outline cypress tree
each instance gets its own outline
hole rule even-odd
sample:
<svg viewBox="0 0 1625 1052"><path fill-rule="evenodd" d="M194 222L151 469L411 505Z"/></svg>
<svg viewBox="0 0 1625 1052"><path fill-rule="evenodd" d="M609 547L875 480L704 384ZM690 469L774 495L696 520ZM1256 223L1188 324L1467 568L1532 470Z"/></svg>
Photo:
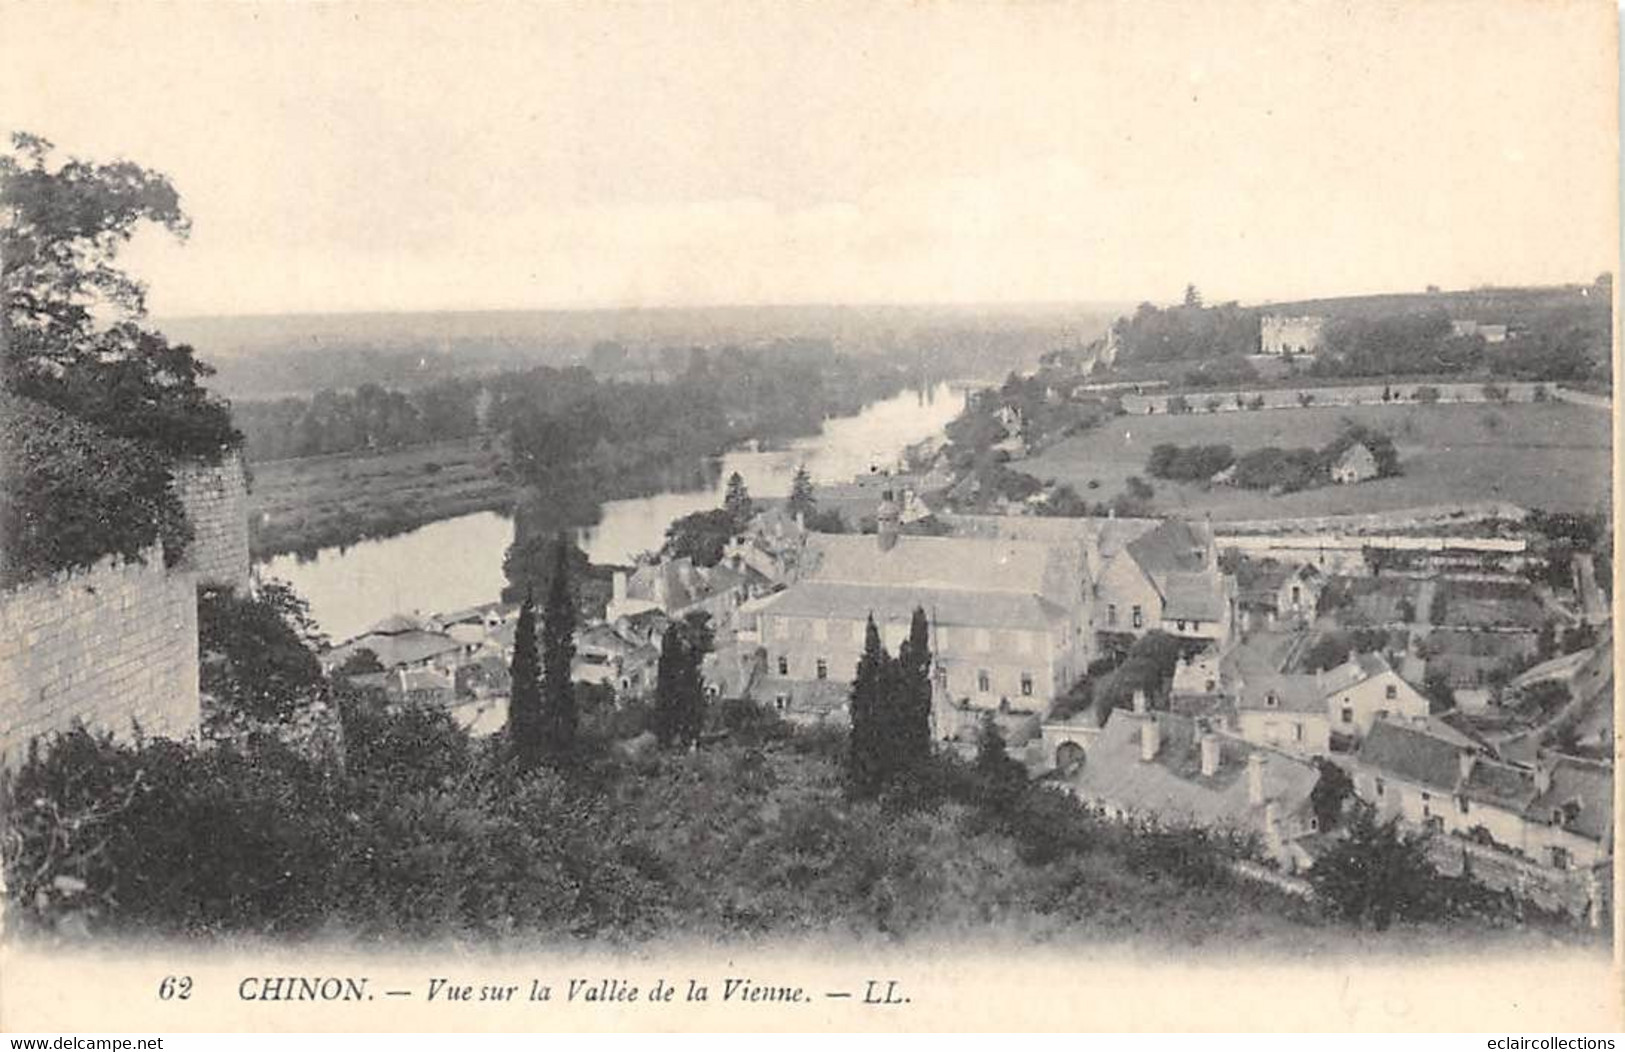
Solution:
<svg viewBox="0 0 1625 1052"><path fill-rule="evenodd" d="M661 747L669 747L678 739L683 721L681 717L683 668L686 657L685 634L678 625L671 625L663 635L657 667L657 679L654 718L654 731Z"/></svg>
<svg viewBox="0 0 1625 1052"><path fill-rule="evenodd" d="M754 513L754 506L742 475L737 471L732 473L727 481L723 508L728 512L736 531L743 530L749 523Z"/></svg>
<svg viewBox="0 0 1625 1052"><path fill-rule="evenodd" d="M864 650L858 664L850 695L849 780L852 791L859 796L874 795L885 781L886 765L884 756L885 720L885 696L890 684L892 663L881 642L879 631L871 614L867 622Z"/></svg>
<svg viewBox="0 0 1625 1052"><path fill-rule="evenodd" d="M792 515L799 514L810 517L816 508L813 484L806 467L803 463L796 469L787 503L788 509Z"/></svg>
<svg viewBox="0 0 1625 1052"><path fill-rule="evenodd" d="M931 749L932 666L933 661L929 637L929 624L923 608L917 606L913 613L909 638L900 647L898 655L898 684L890 703L894 711L893 744L899 768L910 767L927 760Z"/></svg>
<svg viewBox="0 0 1625 1052"><path fill-rule="evenodd" d="M560 758L567 756L574 749L578 720L572 681L572 665L575 649L576 612L569 586L568 539L561 533L557 539L555 565L544 610L541 647L542 675L542 740L547 751Z"/></svg>
<svg viewBox="0 0 1625 1052"><path fill-rule="evenodd" d="M511 686L507 725L510 746L519 767L524 770L533 769L539 761L542 750L542 701L537 652L534 603L528 593L521 607L515 632L514 653L510 668Z"/></svg>

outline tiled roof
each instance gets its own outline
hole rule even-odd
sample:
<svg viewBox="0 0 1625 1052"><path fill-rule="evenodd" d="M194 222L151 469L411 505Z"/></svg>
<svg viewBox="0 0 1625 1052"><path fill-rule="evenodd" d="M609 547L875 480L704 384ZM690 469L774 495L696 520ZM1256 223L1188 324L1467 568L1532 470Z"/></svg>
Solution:
<svg viewBox="0 0 1625 1052"><path fill-rule="evenodd" d="M1512 812L1522 812L1536 797L1536 783L1533 771L1479 756L1475 762L1468 778L1459 788L1460 794L1476 801L1495 805Z"/></svg>
<svg viewBox="0 0 1625 1052"><path fill-rule="evenodd" d="M396 613L387 617L368 628L363 636L384 635L395 635L409 632L426 630L423 622L416 618L406 614Z"/></svg>
<svg viewBox="0 0 1625 1052"><path fill-rule="evenodd" d="M1550 822L1553 812L1568 807L1568 816L1564 828L1593 840L1605 842L1613 831L1613 771L1608 765L1569 757L1560 757L1551 771L1550 788L1532 801L1526 812L1531 818Z"/></svg>
<svg viewBox="0 0 1625 1052"><path fill-rule="evenodd" d="M877 621L908 621L916 607L923 607L933 623L946 626L1041 629L1066 621L1067 610L1037 595L971 591L951 588L813 581L798 583L765 601L762 611L787 616L833 618L861 618L873 613Z"/></svg>
<svg viewBox="0 0 1625 1052"><path fill-rule="evenodd" d="M1207 538L1197 528L1182 520L1170 519L1164 521L1156 528L1140 535L1126 545L1127 551L1148 574L1193 573L1204 569Z"/></svg>
<svg viewBox="0 0 1625 1052"><path fill-rule="evenodd" d="M1200 770L1200 750L1193 720L1166 713L1139 715L1115 709L1072 781L1083 797L1105 800L1130 809L1154 813L1169 821L1188 820L1211 826L1229 825L1238 828L1254 825L1262 810L1249 802L1246 765L1255 748L1229 739L1222 739L1220 768L1213 777L1204 777ZM1266 753L1264 772L1265 800L1279 802L1285 816L1304 806L1319 776L1311 765L1277 753ZM1140 728L1147 719L1155 719L1161 729L1162 742L1154 762L1140 760Z"/></svg>
<svg viewBox="0 0 1625 1052"><path fill-rule="evenodd" d="M1415 728L1390 720L1379 720L1374 723L1362 742L1357 755L1360 764L1413 783L1447 791L1454 791L1459 781L1461 747L1419 728Z"/></svg>
<svg viewBox="0 0 1625 1052"><path fill-rule="evenodd" d="M891 550L882 550L874 536L813 534L808 538L804 580L963 590L982 593L1003 592L1043 594L1054 548L1040 543L989 538L900 536Z"/></svg>
<svg viewBox="0 0 1625 1052"><path fill-rule="evenodd" d="M1326 703L1317 677L1310 674L1289 674L1275 673L1244 678L1237 696L1237 709L1251 711L1276 711L1306 713L1326 713ZM1268 704L1272 693L1276 704Z"/></svg>
<svg viewBox="0 0 1625 1052"><path fill-rule="evenodd" d="M1221 580L1213 575L1199 571L1198 573L1174 573L1167 576L1164 587L1165 604L1162 615L1164 619L1210 621L1219 621L1224 617L1226 603Z"/></svg>
<svg viewBox="0 0 1625 1052"><path fill-rule="evenodd" d="M444 635L419 629L391 634L366 634L329 652L324 659L330 664L340 664L359 649L372 650L386 669L413 664L461 649L462 644Z"/></svg>

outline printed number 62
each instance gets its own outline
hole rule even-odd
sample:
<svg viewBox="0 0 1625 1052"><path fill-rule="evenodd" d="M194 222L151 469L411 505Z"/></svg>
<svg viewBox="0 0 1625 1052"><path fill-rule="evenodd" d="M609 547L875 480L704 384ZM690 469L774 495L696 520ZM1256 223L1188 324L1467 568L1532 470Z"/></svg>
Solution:
<svg viewBox="0 0 1625 1052"><path fill-rule="evenodd" d="M185 1000L189 999L192 986L192 979L188 976L165 976L159 984L158 993L159 999L167 1001L173 999Z"/></svg>

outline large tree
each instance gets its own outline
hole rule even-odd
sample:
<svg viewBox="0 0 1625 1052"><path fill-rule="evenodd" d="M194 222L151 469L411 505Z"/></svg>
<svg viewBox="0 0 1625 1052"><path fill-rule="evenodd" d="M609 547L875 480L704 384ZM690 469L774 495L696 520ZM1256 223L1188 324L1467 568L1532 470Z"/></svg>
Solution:
<svg viewBox="0 0 1625 1052"><path fill-rule="evenodd" d="M859 796L870 796L878 792L886 780L886 759L884 755L885 700L893 681L893 662L882 644L878 628L871 614L867 622L864 649L859 661L849 697L850 719L848 754L848 779L850 791Z"/></svg>
<svg viewBox="0 0 1625 1052"><path fill-rule="evenodd" d="M754 502L750 496L743 476L737 471L731 474L727 481L723 508L728 512L736 532L745 530L754 514Z"/></svg>
<svg viewBox="0 0 1625 1052"><path fill-rule="evenodd" d="M49 141L21 132L12 136L12 152L0 155L0 348L5 356L0 372L7 389L95 423L102 431L143 442L171 456L215 457L241 442L225 404L211 397L200 382L213 371L186 346L171 345L162 335L141 326L146 314L145 286L118 266L118 255L138 229L154 224L184 240L191 225L168 178L129 162L97 164L77 159L55 164Z"/></svg>
<svg viewBox="0 0 1625 1052"><path fill-rule="evenodd" d="M535 768L540 761L543 749L542 694L538 661L534 601L527 595L521 607L515 631L514 652L510 668L511 687L507 726L510 746L518 766L526 770Z"/></svg>
<svg viewBox="0 0 1625 1052"><path fill-rule="evenodd" d="M578 722L578 714L573 691L572 666L575 650L574 638L577 614L570 588L568 556L571 545L562 532L556 539L555 564L545 605L541 641L543 715L543 740L545 748L556 758L566 758L574 751Z"/></svg>
<svg viewBox="0 0 1625 1052"><path fill-rule="evenodd" d="M803 463L797 469L794 475L787 503L787 507L792 515L800 515L807 519L811 518L817 508L812 479L806 467Z"/></svg>
<svg viewBox="0 0 1625 1052"><path fill-rule="evenodd" d="M1422 920L1439 915L1448 908L1447 889L1427 857L1428 836L1401 831L1397 817L1381 821L1370 804L1356 803L1349 818L1345 837L1316 861L1308 876L1319 898L1344 919L1357 924L1369 923L1378 931L1386 930L1395 920Z"/></svg>
<svg viewBox="0 0 1625 1052"><path fill-rule="evenodd" d="M931 725L933 656L931 651L929 622L923 608L917 606L913 612L909 637L900 646L897 658L897 686L894 697L890 699L890 744L898 771L917 764L928 758L931 748Z"/></svg>
<svg viewBox="0 0 1625 1052"><path fill-rule="evenodd" d="M701 665L704 655L710 648L710 629L703 614L669 626L663 637L657 671L657 683L654 722L656 736L662 746L692 747L698 744L704 724L705 699Z"/></svg>

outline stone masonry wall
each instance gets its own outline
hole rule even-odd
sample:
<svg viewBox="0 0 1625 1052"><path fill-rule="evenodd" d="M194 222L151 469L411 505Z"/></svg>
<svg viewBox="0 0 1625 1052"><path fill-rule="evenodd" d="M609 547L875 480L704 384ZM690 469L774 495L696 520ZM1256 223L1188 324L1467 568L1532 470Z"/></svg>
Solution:
<svg viewBox="0 0 1625 1052"><path fill-rule="evenodd" d="M180 564L180 569L196 572L200 584L230 585L244 595L249 587L250 564L246 475L239 455L233 452L216 465L195 461L183 463L174 470L175 487L194 531L194 538Z"/></svg>
<svg viewBox="0 0 1625 1052"><path fill-rule="evenodd" d="M196 575L165 568L159 548L148 551L145 563L124 563L110 557L89 570L73 571L0 593L0 761L13 766L23 758L29 739L69 728L77 718L88 727L128 738L136 722L147 736L180 738L196 732L199 721L198 644Z"/></svg>

